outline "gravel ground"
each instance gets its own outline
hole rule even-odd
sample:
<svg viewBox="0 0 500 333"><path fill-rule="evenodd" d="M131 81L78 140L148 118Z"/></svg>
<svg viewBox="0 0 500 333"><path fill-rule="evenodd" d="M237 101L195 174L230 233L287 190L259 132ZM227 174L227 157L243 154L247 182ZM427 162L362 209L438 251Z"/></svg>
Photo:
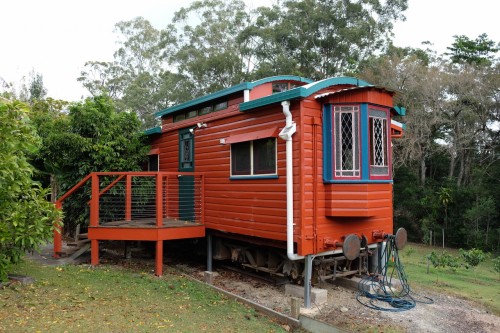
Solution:
<svg viewBox="0 0 500 333"><path fill-rule="evenodd" d="M430 304L418 303L415 308L401 312L389 312L370 309L359 303L356 298L358 292L328 283L324 283L319 287L328 291L328 303L319 305L313 304L311 309L302 309L301 313L308 315L342 329L353 332L381 331L417 333L424 332L451 332L455 333L468 332L488 332L495 333L500 332L500 317L490 313L482 306L469 301L447 295L418 291L419 295L424 295L433 299L434 303ZM235 272L219 270L215 279L214 285L285 314L290 314L289 298L284 293L284 286L273 286L253 278L247 277ZM199 279L203 279L203 273L190 267L181 265L180 269L194 276Z"/></svg>

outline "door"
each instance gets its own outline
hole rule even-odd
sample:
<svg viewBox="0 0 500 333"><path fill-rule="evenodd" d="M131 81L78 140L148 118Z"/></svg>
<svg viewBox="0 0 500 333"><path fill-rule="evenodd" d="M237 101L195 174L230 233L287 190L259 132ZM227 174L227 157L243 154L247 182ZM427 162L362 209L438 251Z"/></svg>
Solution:
<svg viewBox="0 0 500 333"><path fill-rule="evenodd" d="M179 219L187 221L195 221L194 188L195 184L194 180L194 176L182 176L180 174L178 178L179 182ZM194 172L194 135L188 128L179 130L179 172Z"/></svg>

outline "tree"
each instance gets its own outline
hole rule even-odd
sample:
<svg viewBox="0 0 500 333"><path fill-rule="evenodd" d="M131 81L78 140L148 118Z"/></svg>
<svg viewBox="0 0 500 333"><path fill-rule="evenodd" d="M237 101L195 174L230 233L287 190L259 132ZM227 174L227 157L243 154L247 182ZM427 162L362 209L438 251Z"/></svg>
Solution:
<svg viewBox="0 0 500 333"><path fill-rule="evenodd" d="M360 62L368 57L373 53L384 49L391 34L394 22L405 17L401 14L407 9L407 0L374 1L318 0L287 0L270 7L258 8L256 21L245 30L240 38L252 41L251 47L246 50L253 55L256 71L260 77L272 74L297 74L318 80L356 71Z"/></svg>
<svg viewBox="0 0 500 333"><path fill-rule="evenodd" d="M135 112L143 124L142 128L155 127L154 112L167 107L178 100L176 94L179 90L178 82L181 76L168 71L166 64L175 41L173 35L168 28L160 31L152 26L150 22L139 16L133 20L118 22L115 26L115 32L118 36L118 42L120 46L114 54L114 60L110 62L94 61L87 62L78 80L94 96L105 94L112 97L119 112Z"/></svg>
<svg viewBox="0 0 500 333"><path fill-rule="evenodd" d="M41 128L43 134L43 144L39 157L48 173L53 174L63 193L69 189L88 174L95 171L137 171L146 157L148 149L144 144L140 129L141 124L135 113L116 112L113 101L107 96L97 96L69 106L69 115L56 117L51 121L47 120ZM89 189L85 188L81 193L72 197L65 202L64 210L66 214L65 225L67 231L72 231L77 224L84 224L88 221L87 216L88 211L85 203L89 198Z"/></svg>
<svg viewBox="0 0 500 333"><path fill-rule="evenodd" d="M28 156L37 150L39 143L39 139L30 123L28 106L20 102L16 101L11 103L0 102L0 233L0 281L4 281L7 277L7 273L12 264L17 264L26 251L33 251L43 242L49 239L52 235L54 223L60 218L60 214L51 203L46 200L48 190L41 187L39 183L32 181L32 175L35 169L28 163Z"/></svg>
<svg viewBox="0 0 500 333"><path fill-rule="evenodd" d="M446 54L450 56L452 63L461 64L465 63L471 65L487 66L491 65L494 60L494 56L499 50L499 45L488 38L487 34L483 33L473 40L464 35L454 35L455 40L451 46L446 48L452 52Z"/></svg>
<svg viewBox="0 0 500 333"><path fill-rule="evenodd" d="M204 0L202 1L194 1L188 8L182 8L175 13L173 21L180 33L177 38L178 46L171 59L180 74L186 79L194 97L214 92L238 84L246 79L251 69L243 51L247 42L239 36L249 24L250 17L246 10L245 2L239 0L235 1L219 0Z"/></svg>
<svg viewBox="0 0 500 333"><path fill-rule="evenodd" d="M19 99L32 105L36 100L40 100L44 98L47 93L47 89L44 87L42 74L35 72L33 69L29 74L27 83L23 83L21 87L21 91L19 97ZM22 81L26 82L25 76Z"/></svg>

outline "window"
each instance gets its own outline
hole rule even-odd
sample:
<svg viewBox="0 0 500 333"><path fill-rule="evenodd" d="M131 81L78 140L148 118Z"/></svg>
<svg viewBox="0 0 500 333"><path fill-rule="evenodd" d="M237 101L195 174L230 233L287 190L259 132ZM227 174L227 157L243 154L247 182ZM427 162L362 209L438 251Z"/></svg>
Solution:
<svg viewBox="0 0 500 333"><path fill-rule="evenodd" d="M258 175L276 175L276 138L272 137L258 140L235 143L231 144L231 175L239 176L243 175L247 176Z"/></svg>
<svg viewBox="0 0 500 333"><path fill-rule="evenodd" d="M174 115L174 122L176 122L181 121L185 119L185 113L182 113Z"/></svg>
<svg viewBox="0 0 500 333"><path fill-rule="evenodd" d="M218 111L220 110L227 109L228 106L228 102L227 101L223 101L223 102L216 103L214 106L214 111Z"/></svg>
<svg viewBox="0 0 500 333"><path fill-rule="evenodd" d="M272 93L279 93L288 90L288 83L273 83L272 86Z"/></svg>
<svg viewBox="0 0 500 333"><path fill-rule="evenodd" d="M359 106L335 106L334 111L334 125L335 159L335 177L339 177L360 178L359 146Z"/></svg>
<svg viewBox="0 0 500 333"><path fill-rule="evenodd" d="M204 115L210 113L212 110L212 106L208 106L201 108L199 111L199 115Z"/></svg>
<svg viewBox="0 0 500 333"><path fill-rule="evenodd" d="M388 116L385 110L369 109L369 119L370 141L370 176L387 176L389 172L387 128L387 120Z"/></svg>
<svg viewBox="0 0 500 333"><path fill-rule="evenodd" d="M157 154L151 154L153 155L148 155L148 167L147 171L159 171L159 155Z"/></svg>

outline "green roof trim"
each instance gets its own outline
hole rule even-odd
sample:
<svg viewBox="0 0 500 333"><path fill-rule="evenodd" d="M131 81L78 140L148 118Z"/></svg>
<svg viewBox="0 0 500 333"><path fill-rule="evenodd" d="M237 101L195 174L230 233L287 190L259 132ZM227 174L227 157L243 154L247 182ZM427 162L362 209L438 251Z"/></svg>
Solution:
<svg viewBox="0 0 500 333"><path fill-rule="evenodd" d="M247 82L241 83L232 87L221 90L217 92L200 97L187 102L182 103L165 109L158 112L154 114L155 117L159 117L179 111L221 98L237 92L251 89L259 85L270 82L276 81L280 81L291 80L308 83L314 82L309 79L297 76L289 75L283 75L281 76L274 76L258 80L251 82Z"/></svg>
<svg viewBox="0 0 500 333"><path fill-rule="evenodd" d="M406 108L398 106L394 106L393 109L397 112L399 116L405 116L406 114Z"/></svg>
<svg viewBox="0 0 500 333"><path fill-rule="evenodd" d="M151 128L144 131L143 134L147 136L155 134L161 134L162 132L162 130L161 126L156 127L152 128Z"/></svg>
<svg viewBox="0 0 500 333"><path fill-rule="evenodd" d="M165 109L154 114L155 117L159 117L192 107L210 101L244 90L249 89L249 83L245 82L232 87L221 90L217 92L200 97L187 102L182 103Z"/></svg>
<svg viewBox="0 0 500 333"><path fill-rule="evenodd" d="M274 76L265 78L251 82L251 88L265 83L277 81L287 81L291 80L296 81L308 83L313 83L314 81L309 79L297 76L291 75L283 75L279 76Z"/></svg>
<svg viewBox="0 0 500 333"><path fill-rule="evenodd" d="M259 107L291 99L308 97L309 96L324 88L335 85L341 85L346 84L360 86L372 86L371 84L363 80L350 77L337 77L333 78L330 78L315 82L279 93L275 93L275 94L240 104L240 111L247 111Z"/></svg>

